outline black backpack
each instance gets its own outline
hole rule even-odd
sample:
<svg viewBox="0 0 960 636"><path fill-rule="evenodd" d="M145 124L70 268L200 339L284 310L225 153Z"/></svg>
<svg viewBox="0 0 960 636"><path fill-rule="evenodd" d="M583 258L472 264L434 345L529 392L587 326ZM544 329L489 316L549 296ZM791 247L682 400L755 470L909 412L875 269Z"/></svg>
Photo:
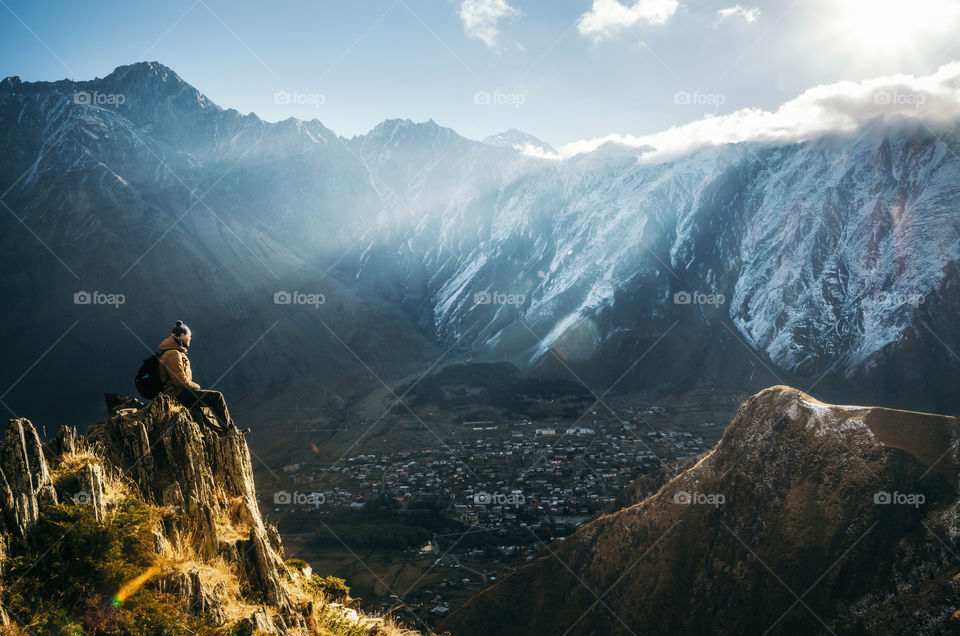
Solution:
<svg viewBox="0 0 960 636"><path fill-rule="evenodd" d="M158 351L147 358L143 360L135 378L135 384L138 391L144 398L153 400L162 390L162 383L159 372L160 364L160 358L164 352Z"/></svg>

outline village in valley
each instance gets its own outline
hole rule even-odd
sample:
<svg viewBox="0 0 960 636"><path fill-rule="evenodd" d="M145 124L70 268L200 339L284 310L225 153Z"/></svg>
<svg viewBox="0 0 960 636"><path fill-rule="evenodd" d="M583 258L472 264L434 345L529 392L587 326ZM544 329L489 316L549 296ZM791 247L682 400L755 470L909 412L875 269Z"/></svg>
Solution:
<svg viewBox="0 0 960 636"><path fill-rule="evenodd" d="M696 414L678 418L673 409L652 405L592 409L577 419L540 421L529 418L460 421L431 443L403 444L391 437L391 443L357 446L358 452L331 462L303 460L282 466L281 488L260 503L278 526L290 552L314 565L346 578L366 610L388 611L402 605L409 617L429 625L467 597L529 561L598 513L613 509L622 490L640 476L682 458L703 453L715 445L724 428Z"/></svg>

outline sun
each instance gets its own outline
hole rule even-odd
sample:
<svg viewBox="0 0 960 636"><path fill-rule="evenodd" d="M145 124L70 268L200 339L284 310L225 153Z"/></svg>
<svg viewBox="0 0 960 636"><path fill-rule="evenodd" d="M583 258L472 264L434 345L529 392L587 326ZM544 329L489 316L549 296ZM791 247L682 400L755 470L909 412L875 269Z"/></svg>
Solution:
<svg viewBox="0 0 960 636"><path fill-rule="evenodd" d="M837 36L849 39L848 43L868 53L894 55L918 43L918 39L939 32L953 23L960 14L960 0L835 0L834 5L838 11Z"/></svg>

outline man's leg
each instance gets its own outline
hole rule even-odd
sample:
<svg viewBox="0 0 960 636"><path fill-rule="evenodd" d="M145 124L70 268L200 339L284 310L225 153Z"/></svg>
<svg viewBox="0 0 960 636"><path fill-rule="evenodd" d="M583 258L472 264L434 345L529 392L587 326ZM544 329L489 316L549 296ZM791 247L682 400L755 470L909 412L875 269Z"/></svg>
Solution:
<svg viewBox="0 0 960 636"><path fill-rule="evenodd" d="M183 388L176 396L177 400L183 404L193 415L198 422L219 433L226 433L230 428L232 423L226 410L226 406L222 396L219 392ZM224 408L222 415L211 403L215 404L216 400L207 396L210 392L219 396ZM214 417L207 417L203 407L210 409Z"/></svg>
<svg viewBox="0 0 960 636"><path fill-rule="evenodd" d="M230 415L222 392L211 390L200 390L196 392L200 395L200 400L203 405L209 408L220 421L225 424L225 430L236 427Z"/></svg>

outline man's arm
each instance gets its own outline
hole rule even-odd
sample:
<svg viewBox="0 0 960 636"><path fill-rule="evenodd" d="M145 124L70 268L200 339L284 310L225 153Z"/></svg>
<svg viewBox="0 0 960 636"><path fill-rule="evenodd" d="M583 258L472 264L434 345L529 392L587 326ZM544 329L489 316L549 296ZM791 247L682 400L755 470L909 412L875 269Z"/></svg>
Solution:
<svg viewBox="0 0 960 636"><path fill-rule="evenodd" d="M170 350L161 357L161 361L167 370L173 383L181 387L197 390L201 388L199 384L193 381L188 376L185 356L178 351L174 350ZM175 361L169 358L175 357ZM174 356L170 356L172 352Z"/></svg>

